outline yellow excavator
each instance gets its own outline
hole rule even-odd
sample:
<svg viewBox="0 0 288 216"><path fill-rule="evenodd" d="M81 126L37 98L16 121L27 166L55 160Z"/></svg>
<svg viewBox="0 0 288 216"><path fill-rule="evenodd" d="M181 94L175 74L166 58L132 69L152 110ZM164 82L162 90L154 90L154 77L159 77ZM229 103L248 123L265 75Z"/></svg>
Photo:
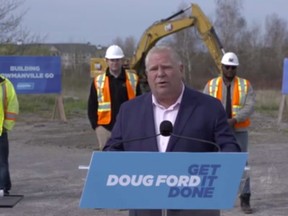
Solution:
<svg viewBox="0 0 288 216"><path fill-rule="evenodd" d="M190 6L176 13L165 19L158 21L153 24L145 31L140 40L133 56L131 59L126 59L125 65L128 68L136 70L142 80L145 79L144 72L144 60L146 55L151 48L162 38L190 27L195 27L198 33L208 49L217 67L219 72L221 72L221 59L224 53L224 50L220 41L212 25L209 20L197 4L191 4ZM106 70L107 66L105 58L92 58L90 62L91 77L93 77L101 71ZM189 16L185 16L177 19L173 19L176 17L191 9L192 14Z"/></svg>

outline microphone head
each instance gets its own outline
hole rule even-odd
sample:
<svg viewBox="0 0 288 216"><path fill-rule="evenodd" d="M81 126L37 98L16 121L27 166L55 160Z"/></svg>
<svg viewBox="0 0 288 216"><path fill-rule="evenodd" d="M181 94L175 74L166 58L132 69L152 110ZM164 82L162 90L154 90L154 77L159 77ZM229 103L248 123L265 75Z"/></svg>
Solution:
<svg viewBox="0 0 288 216"><path fill-rule="evenodd" d="M163 136L170 136L173 131L173 126L171 122L167 120L165 120L161 122L160 127L160 134Z"/></svg>

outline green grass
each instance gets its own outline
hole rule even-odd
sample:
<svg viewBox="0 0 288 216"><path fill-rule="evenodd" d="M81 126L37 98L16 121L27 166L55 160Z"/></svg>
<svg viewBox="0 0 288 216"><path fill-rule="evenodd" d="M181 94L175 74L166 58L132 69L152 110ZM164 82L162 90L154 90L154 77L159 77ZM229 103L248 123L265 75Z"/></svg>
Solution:
<svg viewBox="0 0 288 216"><path fill-rule="evenodd" d="M87 100L89 93L90 84L90 80L84 85L80 86L70 85L66 85L66 87L63 91L63 100L65 112L66 116L68 119L74 116L82 116L86 118L87 108ZM51 118L55 106L56 100L57 95L18 95L19 102L20 106L20 112L25 115L25 113L38 115L42 117L46 117ZM256 98L255 111L265 114L272 117L277 117L282 96L281 91L271 90L256 90ZM288 109L286 105L283 116L285 118L287 117Z"/></svg>
<svg viewBox="0 0 288 216"><path fill-rule="evenodd" d="M65 113L68 119L74 116L79 115L85 117L87 116L87 102L91 84L92 80L89 76L81 74L74 74L73 76L69 75L64 76L62 82L62 95ZM28 95L18 95L18 97L20 108L20 114L28 114L37 115L41 117L50 118L52 117L54 112L56 101L58 95L54 94L47 94L37 95L32 94Z"/></svg>
<svg viewBox="0 0 288 216"><path fill-rule="evenodd" d="M274 90L257 90L256 93L256 99L255 110L258 112L269 115L274 117L278 115L279 108L282 95L280 91Z"/></svg>
<svg viewBox="0 0 288 216"><path fill-rule="evenodd" d="M64 99L64 103L65 111L67 116L74 116L79 114L82 115L86 115L87 111L87 101L79 98L66 98Z"/></svg>
<svg viewBox="0 0 288 216"><path fill-rule="evenodd" d="M57 95L19 95L18 98L20 106L20 114L34 114L43 117L51 118L53 114L55 107ZM77 97L65 97L64 95L63 100L64 108L67 119L68 118L78 115L86 115L87 105L87 101L79 98Z"/></svg>
<svg viewBox="0 0 288 216"><path fill-rule="evenodd" d="M20 106L20 112L25 113L32 113L45 112L52 109L55 102L55 96L49 95L18 95L18 98Z"/></svg>

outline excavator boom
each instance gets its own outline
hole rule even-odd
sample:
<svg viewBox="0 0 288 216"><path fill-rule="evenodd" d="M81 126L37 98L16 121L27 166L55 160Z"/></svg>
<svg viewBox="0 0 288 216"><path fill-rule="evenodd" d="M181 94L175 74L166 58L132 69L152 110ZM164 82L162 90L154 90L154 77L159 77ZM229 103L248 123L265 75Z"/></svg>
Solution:
<svg viewBox="0 0 288 216"><path fill-rule="evenodd" d="M218 72L221 73L221 59L225 52L223 47L215 31L215 30L209 20L202 11L199 7L198 5L192 4L192 14L196 21L195 23L195 27L196 27L198 32L206 46L216 65L218 69Z"/></svg>
<svg viewBox="0 0 288 216"><path fill-rule="evenodd" d="M129 61L129 68L136 70L138 74L143 75L144 71L144 60L146 55L151 48L162 38L190 27L196 27L197 31L201 37L214 61L220 73L221 71L221 59L224 53L224 50L216 33L212 25L209 20L202 11L199 6L195 4L191 4L189 7L174 14L167 18L154 23L144 32L137 46L135 53ZM95 76L99 70L106 70L107 67L105 59L95 58L91 58L91 77ZM191 8L191 15L182 17L177 19L173 19L183 13Z"/></svg>

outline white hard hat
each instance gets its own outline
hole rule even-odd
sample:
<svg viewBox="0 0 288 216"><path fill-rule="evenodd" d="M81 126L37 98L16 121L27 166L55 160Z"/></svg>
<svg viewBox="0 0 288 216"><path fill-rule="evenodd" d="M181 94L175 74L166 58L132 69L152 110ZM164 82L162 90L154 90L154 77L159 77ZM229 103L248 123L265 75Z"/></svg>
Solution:
<svg viewBox="0 0 288 216"><path fill-rule="evenodd" d="M231 52L227 52L227 54L226 52L222 58L221 62L223 65L238 66L239 64L238 58L235 53Z"/></svg>
<svg viewBox="0 0 288 216"><path fill-rule="evenodd" d="M124 57L124 54L122 50L119 46L115 45L110 45L112 46L109 46L106 52L105 58L110 59L120 59Z"/></svg>

